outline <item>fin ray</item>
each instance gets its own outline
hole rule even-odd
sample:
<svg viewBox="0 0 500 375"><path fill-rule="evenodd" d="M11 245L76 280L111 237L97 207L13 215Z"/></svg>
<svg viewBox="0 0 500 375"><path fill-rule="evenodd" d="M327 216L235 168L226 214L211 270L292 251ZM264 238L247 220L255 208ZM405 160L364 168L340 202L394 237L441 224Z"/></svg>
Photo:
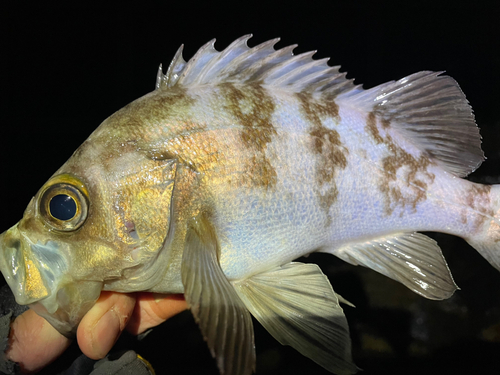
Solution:
<svg viewBox="0 0 500 375"><path fill-rule="evenodd" d="M288 46L275 50L274 45L280 40L278 38L262 43L252 48L248 47L247 42L252 35L246 35L237 39L220 53L214 47L215 40L210 41L200 48L190 60L186 62L182 57L182 45L178 50L165 75L160 71L158 75L156 87L160 89L178 86L189 87L195 85L230 83L248 83L257 82L264 85L285 88L294 92L311 92L324 93L331 97L356 88L352 81L345 78L345 73L338 73L339 66L332 67L327 64L328 59L314 60L312 57L316 51L307 52L297 55L292 54L297 45Z"/></svg>
<svg viewBox="0 0 500 375"><path fill-rule="evenodd" d="M255 368L255 352L252 320L250 314L231 284L226 278L220 267L217 257L218 251L218 243L214 228L205 215L201 214L191 221L186 240L186 244L183 256L181 270L182 281L185 289L185 297L213 356L216 360L221 373L228 375L250 375Z"/></svg>
<svg viewBox="0 0 500 375"><path fill-rule="evenodd" d="M187 63L182 57L182 46L178 50L165 75L159 70L156 88L170 88L176 85L186 87L209 84L215 85L228 82L241 84L258 83L269 87L285 89L290 92L301 93L307 92L327 100L338 99L336 104L346 104L367 112L373 112L391 123L405 136L448 171L459 177L464 177L479 167L484 159L484 155L481 149L481 138L470 106L459 86L453 79L438 72L424 71L410 75L399 80L386 83L368 90L363 90L340 72L338 66L331 67L327 63L328 59L313 60L314 51L293 55L296 44L275 50L274 46L279 39L274 39L251 48L246 44L252 35L246 35L236 40L220 53L214 47L215 39L209 42L199 49Z"/></svg>
<svg viewBox="0 0 500 375"><path fill-rule="evenodd" d="M458 288L455 284L449 269L439 247L435 241L421 233L401 233L356 244L351 244L335 250L332 253L347 262L356 265L362 265L372 269L388 277L400 282L415 292L427 298L439 300L449 298Z"/></svg>
<svg viewBox="0 0 500 375"><path fill-rule="evenodd" d="M349 333L347 322L337 297L327 278L316 264L305 264L293 262L288 264L251 277L251 278L233 283L239 295L256 319L283 345L290 345L328 370L337 374L351 374L357 371L356 366L352 363Z"/></svg>
<svg viewBox="0 0 500 375"><path fill-rule="evenodd" d="M481 138L478 127L476 126L472 109L456 81L449 76L439 75L443 72L422 71L403 78L397 81L389 82L353 95L352 91L337 98L339 104L343 103L368 112L373 112L388 122L404 136L425 152L445 169L456 176L463 177L477 169L484 159L484 154L481 148Z"/></svg>

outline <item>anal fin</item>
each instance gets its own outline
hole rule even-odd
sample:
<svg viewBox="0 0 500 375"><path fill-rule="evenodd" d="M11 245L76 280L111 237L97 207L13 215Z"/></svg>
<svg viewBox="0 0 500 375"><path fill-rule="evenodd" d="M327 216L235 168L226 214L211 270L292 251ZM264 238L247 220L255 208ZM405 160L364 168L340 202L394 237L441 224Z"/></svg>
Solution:
<svg viewBox="0 0 500 375"><path fill-rule="evenodd" d="M221 374L228 375L249 375L255 370L255 350L252 319L246 307L221 269L218 260L218 242L214 228L206 215L201 214L192 220L188 229L182 263L181 274L184 287L186 300L199 326L212 354L216 359Z"/></svg>
<svg viewBox="0 0 500 375"><path fill-rule="evenodd" d="M331 253L352 264L364 266L370 268L403 284L413 291L427 298L439 300L449 298L458 288L454 282L450 271L438 245L434 240L422 234L414 232L415 233L399 233L374 239L361 243L350 244L335 250Z"/></svg>
<svg viewBox="0 0 500 375"><path fill-rule="evenodd" d="M251 277L247 279L233 283L238 293L251 313L267 330L270 334L282 344L291 346L326 369L337 374L352 374L357 372L357 367L352 363L351 352L351 346L347 321L341 308L337 296L331 286L329 281L317 265L294 262L288 264Z"/></svg>

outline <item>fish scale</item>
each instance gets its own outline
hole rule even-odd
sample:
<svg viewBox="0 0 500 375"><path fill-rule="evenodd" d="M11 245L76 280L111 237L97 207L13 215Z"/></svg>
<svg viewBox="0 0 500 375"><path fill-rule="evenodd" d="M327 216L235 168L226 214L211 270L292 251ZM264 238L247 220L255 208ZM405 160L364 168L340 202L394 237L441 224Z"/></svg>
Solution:
<svg viewBox="0 0 500 375"><path fill-rule="evenodd" d="M277 39L248 48L249 34L234 41L221 53L214 48L214 39L200 48L189 62L183 59L181 46L164 75L160 66L154 91L134 101L106 119L43 186L29 204L20 222L0 235L0 269L19 303L27 304L69 338L102 291L183 293L222 374L250 374L256 369L252 314L280 343L291 346L332 373L351 374L357 371L352 359L348 325L340 303L351 304L336 293L318 266L293 261L314 251L331 253L351 264L365 266L398 281L424 297L437 300L450 297L457 289L437 242L417 231L439 231L464 238L495 267L500 270L500 187L475 184L463 179L485 160L472 110L455 80L440 73L423 71L367 90L353 84L337 67L327 66L327 59L312 60L313 52L293 55L294 45L274 50ZM71 203L63 217L51 209L51 198L61 196Z"/></svg>

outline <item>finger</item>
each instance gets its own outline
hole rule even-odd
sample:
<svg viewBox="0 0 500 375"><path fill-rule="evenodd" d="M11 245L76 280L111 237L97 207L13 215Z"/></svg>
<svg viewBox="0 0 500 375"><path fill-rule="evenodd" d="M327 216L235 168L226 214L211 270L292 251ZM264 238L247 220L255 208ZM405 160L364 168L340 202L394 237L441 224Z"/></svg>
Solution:
<svg viewBox="0 0 500 375"><path fill-rule="evenodd" d="M135 303L135 296L132 294L125 294L110 292L102 292L100 298L84 317L78 327L77 336L78 343L83 353L90 358L95 359L101 359L108 353L118 338L125 327L133 311Z"/></svg>
<svg viewBox="0 0 500 375"><path fill-rule="evenodd" d="M28 310L16 318L12 324L9 341L9 349L6 354L11 361L18 362L23 373L27 373L34 372L44 367L60 356L67 348L72 341L63 336L44 319L36 314L33 310Z"/></svg>
<svg viewBox="0 0 500 375"><path fill-rule="evenodd" d="M127 330L133 334L139 334L162 323L171 317L189 308L182 294L167 295L152 293L138 293L137 300L133 314L127 327Z"/></svg>

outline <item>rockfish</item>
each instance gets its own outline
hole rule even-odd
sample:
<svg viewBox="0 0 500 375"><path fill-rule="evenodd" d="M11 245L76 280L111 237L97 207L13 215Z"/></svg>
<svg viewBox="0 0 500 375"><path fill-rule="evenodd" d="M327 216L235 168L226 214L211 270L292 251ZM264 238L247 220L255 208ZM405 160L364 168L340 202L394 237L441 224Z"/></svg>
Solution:
<svg viewBox="0 0 500 375"><path fill-rule="evenodd" d="M363 265L398 281L424 297L441 300L452 295L457 288L436 242L417 231L437 231L463 237L495 267L500 270L500 187L481 185L462 179L484 161L479 132L470 106L456 81L438 72L423 71L364 91L324 60L312 60L313 52L293 55L294 46L274 50L278 38L250 48L246 45L250 36L241 37L219 53L211 40L186 63L179 48L165 75L160 66L154 91L138 99L107 118L41 188L28 205L22 220L0 236L0 268L19 304L27 304L63 334L72 335L82 317L95 302L101 291L183 293L222 374L251 374L256 364L251 314L283 345L290 345L331 372L347 375L358 371L352 360L348 325L339 302L349 303L335 292L318 266L293 261L312 252L328 252L354 265Z"/></svg>

